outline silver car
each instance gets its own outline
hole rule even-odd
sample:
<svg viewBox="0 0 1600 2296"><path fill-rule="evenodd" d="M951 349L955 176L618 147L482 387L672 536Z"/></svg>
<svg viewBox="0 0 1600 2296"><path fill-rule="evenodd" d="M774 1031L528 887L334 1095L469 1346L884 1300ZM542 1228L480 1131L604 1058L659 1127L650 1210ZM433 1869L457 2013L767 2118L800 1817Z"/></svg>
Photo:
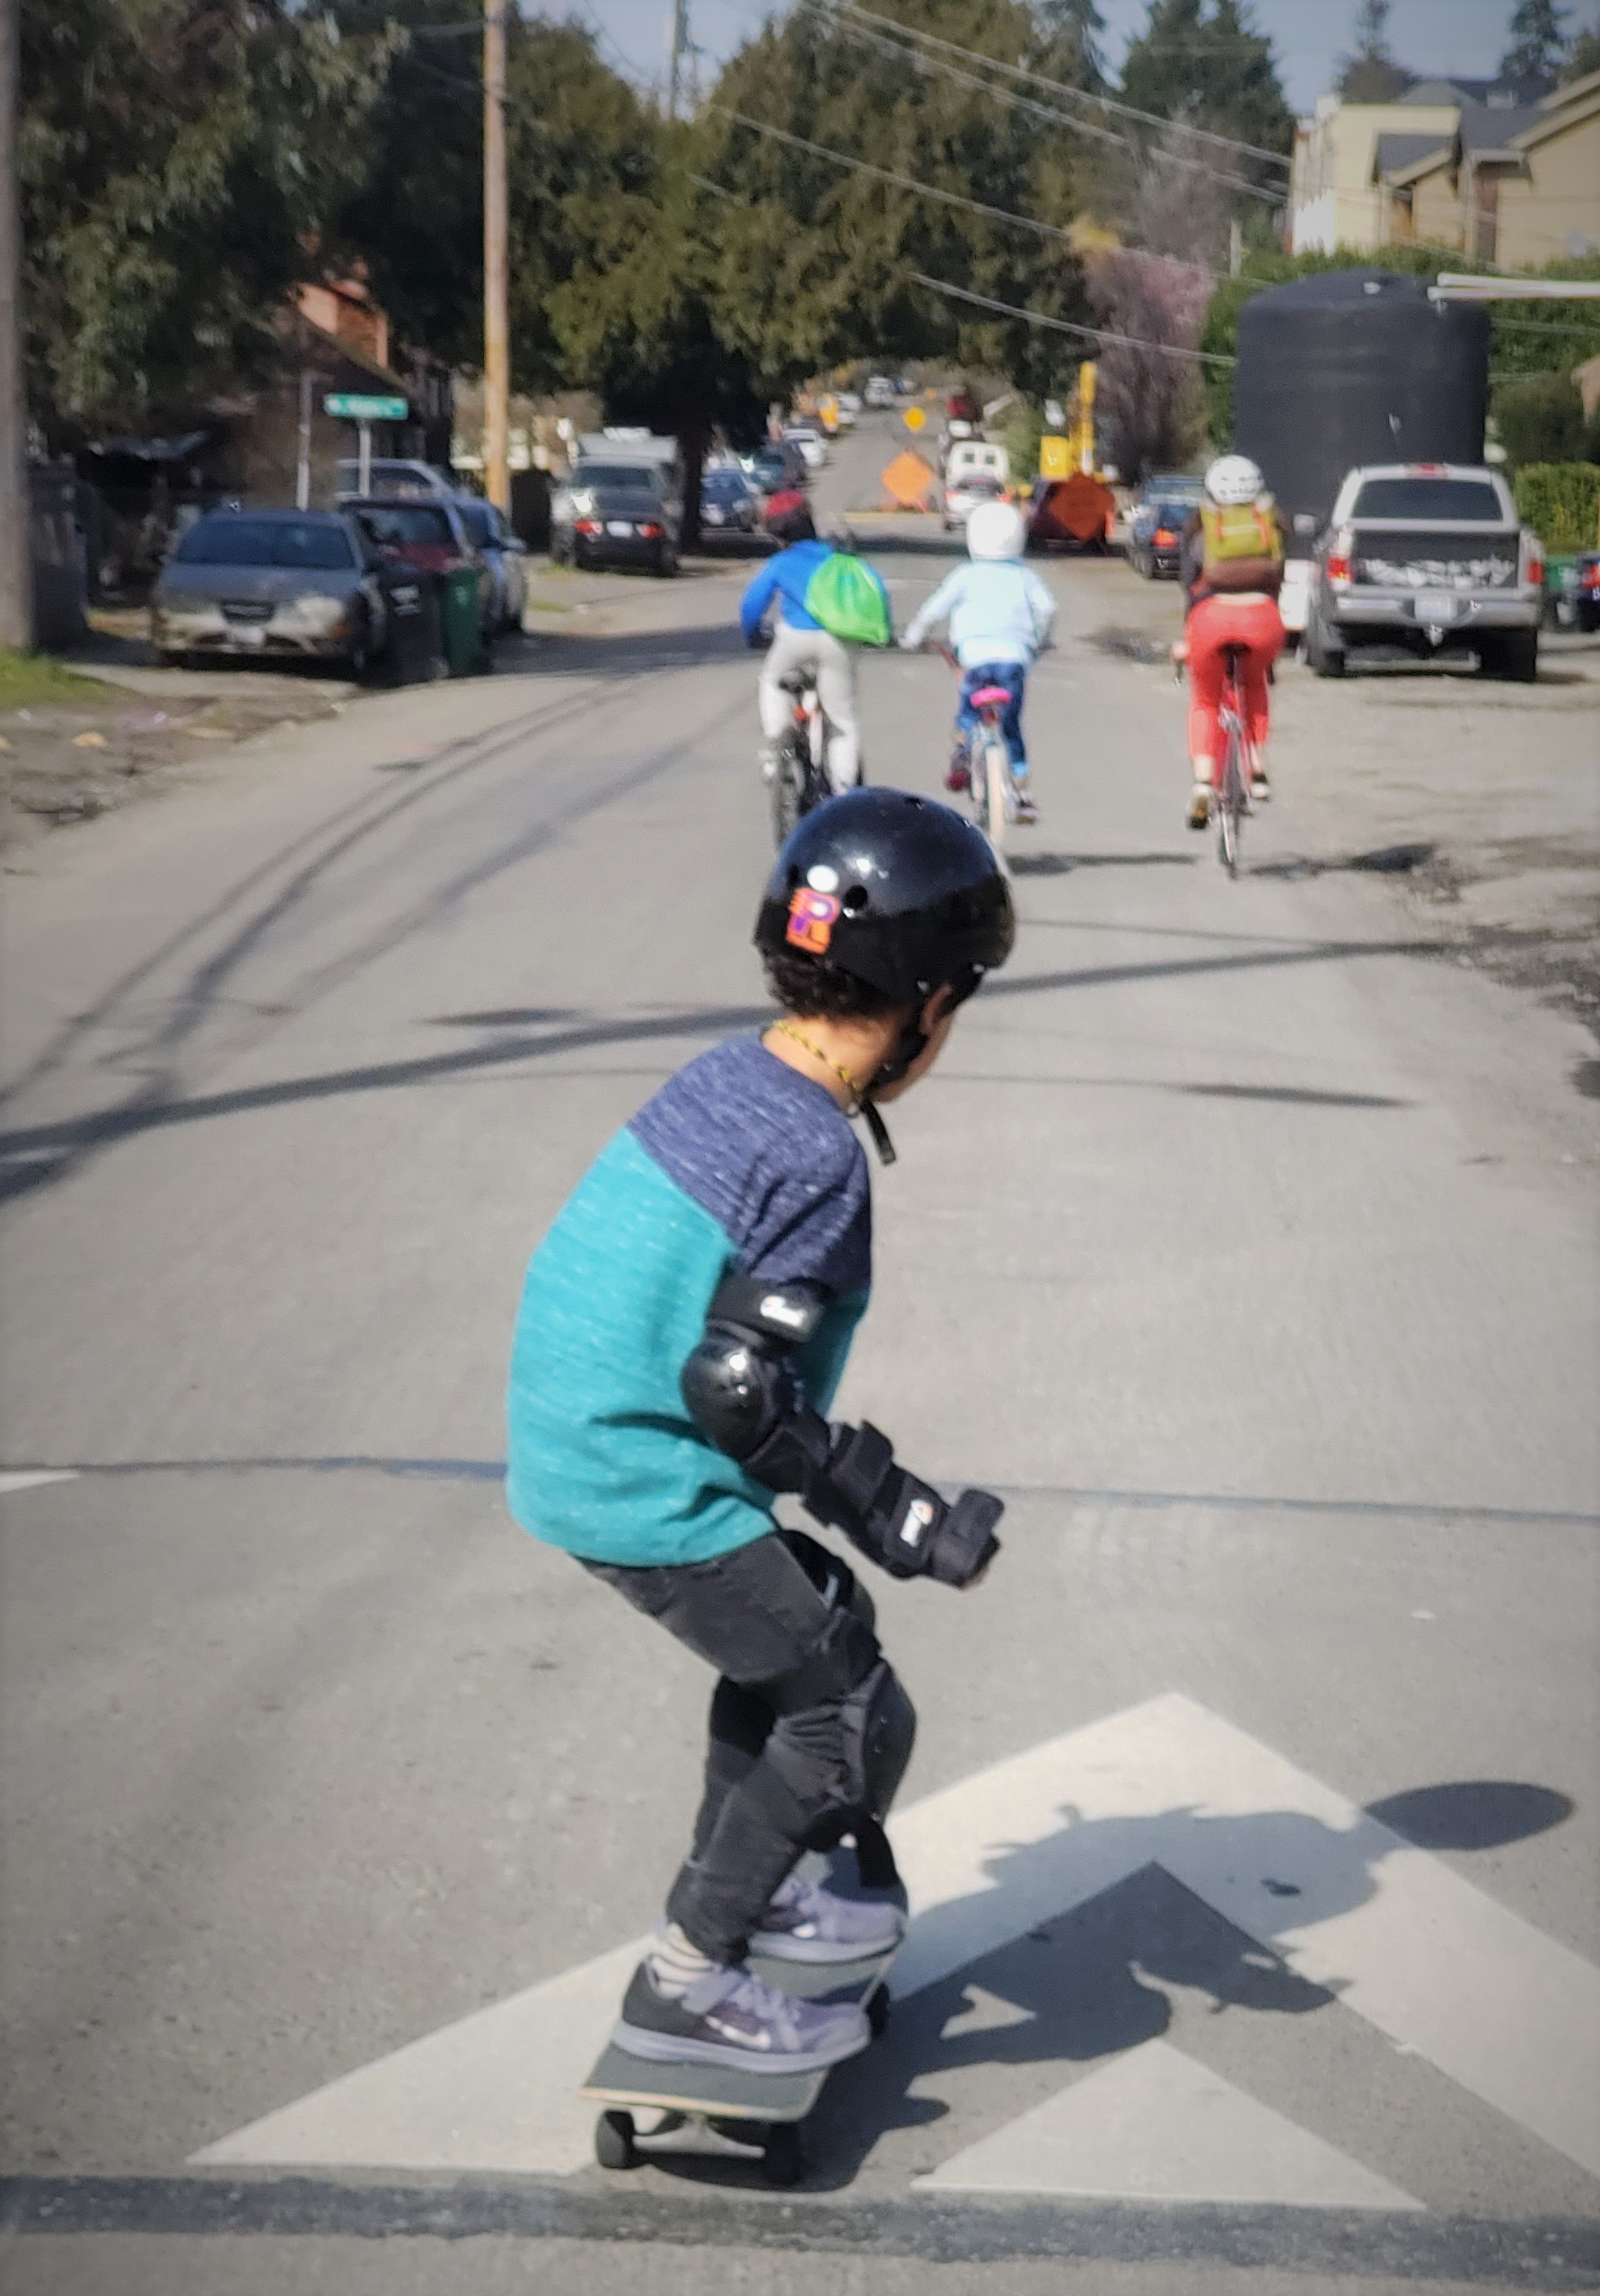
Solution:
<svg viewBox="0 0 1600 2296"><path fill-rule="evenodd" d="M488 566L493 585L492 613L497 629L508 632L522 629L526 602L528 548L497 506L479 497L457 494L453 498L472 541Z"/></svg>
<svg viewBox="0 0 1600 2296"><path fill-rule="evenodd" d="M341 513L216 510L207 514L189 529L163 567L149 605L151 641L165 660L226 655L341 661L357 677L383 649L389 637L391 591L398 576L352 518Z"/></svg>

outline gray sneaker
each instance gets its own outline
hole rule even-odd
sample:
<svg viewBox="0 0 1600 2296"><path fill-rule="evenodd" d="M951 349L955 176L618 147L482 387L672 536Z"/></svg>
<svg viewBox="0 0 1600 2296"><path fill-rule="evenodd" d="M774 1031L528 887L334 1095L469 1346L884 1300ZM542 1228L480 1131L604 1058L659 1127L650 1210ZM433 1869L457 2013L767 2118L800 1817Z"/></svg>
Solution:
<svg viewBox="0 0 1600 2296"><path fill-rule="evenodd" d="M853 1961L893 1952L905 1934L906 1922L901 1908L892 1901L842 1897L797 1872L790 1875L771 1900L760 1930L750 1939L750 1951L772 1958L814 1964Z"/></svg>
<svg viewBox="0 0 1600 2296"><path fill-rule="evenodd" d="M647 1963L641 1963L630 1983L612 2038L620 2048L649 2061L669 2063L707 2063L776 2075L822 2070L865 2050L872 2036L867 2018L860 2008L811 2002L778 1991L743 1966L716 1966L693 1982L681 1998L668 1998L658 1992Z"/></svg>

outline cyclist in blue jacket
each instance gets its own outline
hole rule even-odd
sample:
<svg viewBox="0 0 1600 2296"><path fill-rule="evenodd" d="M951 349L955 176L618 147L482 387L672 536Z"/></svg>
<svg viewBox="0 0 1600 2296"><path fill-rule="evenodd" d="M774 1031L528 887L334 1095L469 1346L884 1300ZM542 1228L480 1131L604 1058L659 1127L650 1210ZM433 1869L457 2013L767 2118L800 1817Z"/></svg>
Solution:
<svg viewBox="0 0 1600 2296"><path fill-rule="evenodd" d="M790 720L791 704L780 681L795 672L813 675L830 734L826 750L827 770L835 793L857 786L861 779L860 743L856 706L854 648L822 627L804 603L811 581L836 545L817 537L810 506L796 489L791 503L776 497L766 516L768 530L785 547L765 562L745 591L741 606L741 626L746 643L753 647L765 642L768 612L776 610L778 620L758 683L758 702L763 741L760 760L763 779L769 783L777 773L780 741Z"/></svg>
<svg viewBox="0 0 1600 2296"><path fill-rule="evenodd" d="M981 504L968 518L967 536L970 563L956 568L919 610L901 643L914 651L932 626L945 620L963 674L955 723L955 743L945 787L955 791L967 787L970 737L978 721L970 696L985 686L1004 686L1013 697L1001 719L1016 788L1018 821L1031 824L1039 819L1028 782L1029 768L1021 725L1024 680L1033 659L1048 642L1057 603L1040 576L1020 563L1025 545L1025 527L1021 514L1008 502Z"/></svg>

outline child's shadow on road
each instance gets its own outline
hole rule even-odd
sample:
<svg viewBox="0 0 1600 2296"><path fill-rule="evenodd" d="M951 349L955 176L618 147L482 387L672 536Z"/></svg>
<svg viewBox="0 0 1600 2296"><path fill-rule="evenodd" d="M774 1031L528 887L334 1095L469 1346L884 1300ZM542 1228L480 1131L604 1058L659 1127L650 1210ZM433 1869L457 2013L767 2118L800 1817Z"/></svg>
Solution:
<svg viewBox="0 0 1600 2296"><path fill-rule="evenodd" d="M885 2040L832 2076L810 2130L811 2187L834 2190L850 2183L883 2133L941 2120L950 2108L936 2098L911 2093L919 2081L992 2065L1077 2064L1121 2053L1165 2034L1174 2019L1168 1986L1205 1993L1217 2015L1237 2010L1299 2016L1327 2007L1338 1993L1301 1978L1272 1942L1365 1904L1397 1834L1419 1848L1459 1850L1493 1847L1559 1825L1573 1808L1566 1797L1543 1787L1497 1781L1473 1781L1412 1790L1375 1805L1347 1832L1292 1810L1207 1817L1182 1808L1151 1817L1074 1821L1043 1841L1004 1852L989 1868L997 1890L1022 1909L1078 1900L1073 1912L1035 1921L1005 1944L979 1950L953 1972L896 2002ZM993 1906L989 1892L936 1910L927 1920L957 1940L977 1911ZM1248 1915L1252 1935L1205 1902L1215 1887Z"/></svg>

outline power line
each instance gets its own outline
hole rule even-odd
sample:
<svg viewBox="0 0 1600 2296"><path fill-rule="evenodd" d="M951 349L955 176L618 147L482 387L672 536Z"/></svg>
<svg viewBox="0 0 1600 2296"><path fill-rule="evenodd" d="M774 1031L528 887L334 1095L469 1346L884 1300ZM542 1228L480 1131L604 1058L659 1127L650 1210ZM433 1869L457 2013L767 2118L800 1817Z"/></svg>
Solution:
<svg viewBox="0 0 1600 2296"><path fill-rule="evenodd" d="M945 204L1024 228L1070 245L1073 238L1069 229L1054 225L951 192L916 179L853 157L712 101L706 108L752 131L825 159L847 168Z"/></svg>
<svg viewBox="0 0 1600 2296"><path fill-rule="evenodd" d="M1221 148L1240 152L1287 170L1292 163L1284 154L1206 129L1147 112L1106 96L1082 90L964 47L860 6L856 0L827 0L838 12L881 26L899 36L985 65L988 68L1112 114L1163 129L1172 129Z"/></svg>
<svg viewBox="0 0 1600 2296"><path fill-rule="evenodd" d="M1095 140L1139 154L1141 147L1130 137L966 72L940 57L906 48L866 31L848 18L834 20L831 28L925 74L935 73L1015 109ZM1282 190L1257 185L1247 178L1211 167L1206 163L1172 151L1163 154L1166 163L1185 172L1200 174L1275 207L1281 203ZM1162 122L1165 128L1178 123Z"/></svg>
<svg viewBox="0 0 1600 2296"><path fill-rule="evenodd" d="M1105 329L1074 323L995 299L913 270L907 275L919 285L997 313L1017 318L1041 327L1102 343L1139 348L1211 365L1230 367L1237 364L1235 358L1130 336Z"/></svg>

